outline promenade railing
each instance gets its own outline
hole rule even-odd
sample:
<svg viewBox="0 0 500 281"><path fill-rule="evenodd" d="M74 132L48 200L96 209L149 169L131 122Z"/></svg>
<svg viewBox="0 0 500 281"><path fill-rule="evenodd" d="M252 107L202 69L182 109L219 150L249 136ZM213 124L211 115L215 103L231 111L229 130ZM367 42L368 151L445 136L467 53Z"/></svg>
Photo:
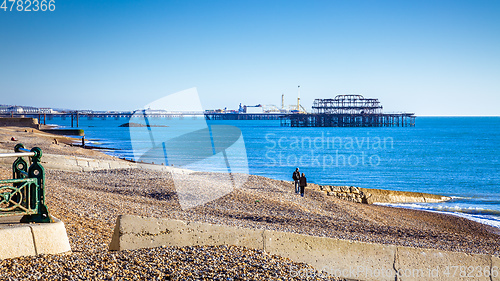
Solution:
<svg viewBox="0 0 500 281"><path fill-rule="evenodd" d="M23 144L17 144L14 149L15 153L0 153L0 158L5 158L9 157L18 158L12 163L13 175L13 179L0 180L0 217L22 215L21 222L28 222L45 223L52 222L45 201L45 171L43 167L40 163L42 155L42 150L36 147L29 150L25 148ZM30 166L23 158L27 156Z"/></svg>

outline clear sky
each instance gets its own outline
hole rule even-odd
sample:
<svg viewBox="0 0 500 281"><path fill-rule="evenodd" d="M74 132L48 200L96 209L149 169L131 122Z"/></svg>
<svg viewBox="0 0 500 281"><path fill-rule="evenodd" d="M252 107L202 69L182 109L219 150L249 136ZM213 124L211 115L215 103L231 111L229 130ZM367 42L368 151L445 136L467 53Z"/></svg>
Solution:
<svg viewBox="0 0 500 281"><path fill-rule="evenodd" d="M285 93L286 104L294 104L297 96L297 86L300 85L302 104L309 110L314 99L352 93L380 99L386 111L407 111L422 115L500 115L500 1L493 0L447 1L385 1L327 0L294 1L289 0L177 1L82 1L55 0L56 10L52 12L24 12L0 10L0 104L8 104L102 110L134 110L166 95L196 86L204 108L237 108L238 104L281 104L281 93Z"/></svg>

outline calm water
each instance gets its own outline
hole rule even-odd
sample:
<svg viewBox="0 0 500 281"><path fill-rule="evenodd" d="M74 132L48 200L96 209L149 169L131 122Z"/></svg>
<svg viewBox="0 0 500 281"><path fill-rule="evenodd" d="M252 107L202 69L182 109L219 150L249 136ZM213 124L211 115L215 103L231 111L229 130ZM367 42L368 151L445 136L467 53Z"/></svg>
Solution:
<svg viewBox="0 0 500 281"><path fill-rule="evenodd" d="M250 174L260 175L276 179L291 180L291 175L296 166L307 175L308 181L320 184L343 185L352 185L369 188L375 188L433 193L450 196L454 198L451 202L432 204L400 204L399 206L445 212L449 212L500 228L500 117L418 117L414 128L300 128L280 127L279 121L210 121L210 125L232 125L238 127L242 133L247 155L237 154L233 165L245 165L244 159L238 162L238 157L246 157L248 161L248 170ZM134 158L133 147L138 151L144 151L150 143L148 131L144 128L130 128L134 145L132 145L129 128L118 127L128 119L93 119L81 118L80 125L85 131L87 139L100 146L120 149L107 152L121 157ZM170 135L186 130L187 126L178 126L184 120L160 118L152 118L151 124L168 125L168 128L155 128L155 137L168 139ZM48 123L69 126L70 120L55 118ZM204 122L202 118L194 119L190 118L187 123L196 125ZM210 170L210 167L199 167L203 169Z"/></svg>

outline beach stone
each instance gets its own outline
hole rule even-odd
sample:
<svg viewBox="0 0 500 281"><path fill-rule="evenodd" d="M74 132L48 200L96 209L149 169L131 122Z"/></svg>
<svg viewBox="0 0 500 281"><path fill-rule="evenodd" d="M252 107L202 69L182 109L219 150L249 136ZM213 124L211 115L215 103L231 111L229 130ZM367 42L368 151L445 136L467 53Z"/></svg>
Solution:
<svg viewBox="0 0 500 281"><path fill-rule="evenodd" d="M340 199L346 200L352 202L359 203L363 203L367 204L369 202L368 201L363 191L360 190L360 188L353 186L320 186L320 190L325 192L327 196L334 196Z"/></svg>
<svg viewBox="0 0 500 281"><path fill-rule="evenodd" d="M336 192L342 192L341 188L338 186L330 186L331 190L331 191Z"/></svg>
<svg viewBox="0 0 500 281"><path fill-rule="evenodd" d="M360 192L360 191L357 187L353 186L350 187L350 192L355 194L359 194Z"/></svg>
<svg viewBox="0 0 500 281"><path fill-rule="evenodd" d="M282 182L252 175L247 185L228 196L187 211L180 209L171 174L181 169L151 165L146 169L141 168L85 172L77 165L75 156L109 160L110 157L91 151L63 145L43 146L44 152L61 153L71 158L66 161L62 156L54 155L53 162L49 153L43 159L51 164L61 165L61 169L47 169L47 201L51 212L65 222L73 253L66 255L44 255L0 260L0 280L81 280L85 279L102 280L123 280L127 278L137 280L180 280L305 280L297 276L298 265L294 265L287 259L280 259L280 267L270 267L271 255L261 250L250 252L222 246L171 247L167 246L145 250L107 251L116 217L121 213L152 217L160 217L263 230L264 234L253 238L257 241L270 230L318 236L320 249L310 249L317 244L305 239L296 249L288 241L276 236L267 237L264 242L269 250L274 242L281 243L284 252L304 253L312 263L320 259L327 260L327 264L314 263L320 269L325 265L334 273L338 270L347 270L346 278L366 280L370 277L378 281L382 264L371 265L384 259L389 261L387 269L395 268L396 257L394 253L388 258L361 246L359 242L373 242L380 246L403 245L419 249L452 250L468 253L485 253L497 255L488 260L492 266L500 267L498 237L487 234L487 229L473 222L438 214L377 206L355 205L323 196L329 188L322 190L311 184L305 198L295 195L289 181ZM359 188L364 191L364 199L371 202L380 202L384 195L404 195L409 199L416 198L413 193ZM140 239L153 239L166 235L166 228L157 232L147 231L138 233ZM30 138L26 135L27 147L38 146L43 137L32 134ZM0 171L7 178L11 178L11 160ZM327 237L341 238L346 243L336 244L325 242ZM357 271L360 266L363 271L358 275L352 275L347 271L353 268ZM7 142L12 135L9 130L2 140ZM12 153L12 146L6 147L0 142L1 147ZM405 280L391 275L389 280ZM198 173L182 169L195 177ZM116 161L118 169L125 161ZM254 263L256 257L266 258ZM400 197L385 197L394 201ZM466 259L461 264L469 266ZM206 243L201 235L200 243ZM270 279L266 274L275 274ZM490 280L499 280L497 275ZM425 199L433 197L427 193ZM199 190L206 190L203 184ZM419 280L433 280L428 277ZM221 260L229 252L233 253Z"/></svg>

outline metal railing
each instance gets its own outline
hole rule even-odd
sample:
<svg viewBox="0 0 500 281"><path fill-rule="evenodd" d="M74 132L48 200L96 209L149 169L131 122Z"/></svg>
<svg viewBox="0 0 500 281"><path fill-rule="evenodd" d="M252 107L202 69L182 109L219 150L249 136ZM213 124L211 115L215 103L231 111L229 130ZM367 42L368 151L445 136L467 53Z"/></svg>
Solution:
<svg viewBox="0 0 500 281"><path fill-rule="evenodd" d="M13 157L18 158L12 163L13 175L13 179L4 180L0 180L0 217L8 216L23 215L21 222L28 222L47 223L52 221L45 203L45 171L40 162L42 155L42 150L37 147L30 150L26 149L23 144L17 144L14 149L15 153L6 153L0 154L0 158ZM28 163L22 158L28 156L31 163L28 168Z"/></svg>

